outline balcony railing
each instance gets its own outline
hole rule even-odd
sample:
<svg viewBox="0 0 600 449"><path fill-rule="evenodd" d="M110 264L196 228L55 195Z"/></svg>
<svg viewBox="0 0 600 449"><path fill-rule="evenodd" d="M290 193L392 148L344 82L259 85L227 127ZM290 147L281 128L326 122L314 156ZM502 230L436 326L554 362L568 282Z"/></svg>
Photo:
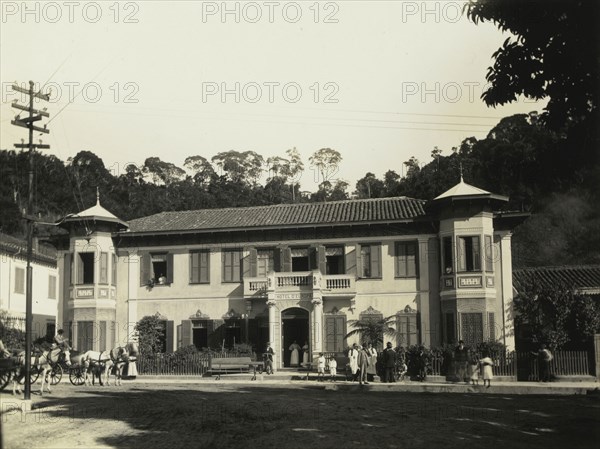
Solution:
<svg viewBox="0 0 600 449"><path fill-rule="evenodd" d="M299 287L305 287L307 286L312 288L313 284L313 272L299 272L297 273L274 273L274 282L275 290Z"/></svg>
<svg viewBox="0 0 600 449"><path fill-rule="evenodd" d="M246 296L266 297L269 290L276 292L304 292L316 290L321 290L325 296L351 296L356 294L355 276L343 274L335 275L323 275L316 271L314 272L273 273L268 277L260 277L244 278L244 292Z"/></svg>

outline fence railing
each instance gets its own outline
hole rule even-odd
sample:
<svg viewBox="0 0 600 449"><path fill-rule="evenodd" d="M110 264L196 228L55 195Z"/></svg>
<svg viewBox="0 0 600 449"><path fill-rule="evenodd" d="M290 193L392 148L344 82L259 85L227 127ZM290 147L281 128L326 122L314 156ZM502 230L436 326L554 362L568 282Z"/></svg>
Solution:
<svg viewBox="0 0 600 449"><path fill-rule="evenodd" d="M550 376L582 376L591 375L589 360L590 354L586 351L556 351L553 355L553 359L549 365ZM538 360L535 354L527 352L520 352L518 355L519 378L523 380L539 380L539 369Z"/></svg>
<svg viewBox="0 0 600 449"><path fill-rule="evenodd" d="M202 376L207 372L210 366L210 356L207 352L197 354L182 355L172 354L160 354L146 355L140 354L137 359L137 369L139 375L166 375L189 376Z"/></svg>
<svg viewBox="0 0 600 449"><path fill-rule="evenodd" d="M529 352L507 352L509 353L492 356L494 364L492 369L494 376L500 376L517 377L521 380L537 380L539 377L537 356ZM590 370L589 355L587 351L558 351L554 354L554 358L550 364L550 374L556 376L565 376L588 375L592 374ZM430 374L439 376L442 375L451 375L455 373L455 367L451 359L446 361L442 355L432 357L429 361L430 365Z"/></svg>

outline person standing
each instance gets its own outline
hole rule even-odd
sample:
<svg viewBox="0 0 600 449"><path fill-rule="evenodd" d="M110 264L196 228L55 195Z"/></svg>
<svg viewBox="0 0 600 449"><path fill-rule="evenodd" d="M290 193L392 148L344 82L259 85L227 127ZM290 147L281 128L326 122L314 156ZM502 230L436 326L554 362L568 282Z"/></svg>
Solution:
<svg viewBox="0 0 600 449"><path fill-rule="evenodd" d="M309 361L309 347L308 342L305 342L305 344L302 348L303 354L302 366L306 367L308 365Z"/></svg>
<svg viewBox="0 0 600 449"><path fill-rule="evenodd" d="M274 351L272 347L270 341L267 345L265 352L263 355L263 358L265 366L265 370L267 374L273 374L274 372Z"/></svg>
<svg viewBox="0 0 600 449"><path fill-rule="evenodd" d="M356 381L358 377L357 375L358 371L358 344L354 343L352 348L350 349L348 353L349 363L352 375L352 381Z"/></svg>
<svg viewBox="0 0 600 449"><path fill-rule="evenodd" d="M542 343L539 350L537 354L539 375L538 381L545 382L550 382L550 363L553 358L552 353L547 349L545 344Z"/></svg>
<svg viewBox="0 0 600 449"><path fill-rule="evenodd" d="M491 381L493 378L493 374L492 367L494 363L490 357L488 352L483 354L484 357L480 360L480 364L482 368L482 375L484 388L486 385L486 379L487 381L487 388L491 387Z"/></svg>
<svg viewBox="0 0 600 449"><path fill-rule="evenodd" d="M395 382L395 371L397 356L396 352L393 350L391 342L387 342L386 348L383 352L383 359L384 377L383 381L390 383Z"/></svg>
<svg viewBox="0 0 600 449"><path fill-rule="evenodd" d="M370 383L367 380L367 371L369 367L370 363L370 355L366 348L359 346L358 356L357 359L359 374L359 384L362 385L364 384L367 385Z"/></svg>
<svg viewBox="0 0 600 449"><path fill-rule="evenodd" d="M329 360L329 367L331 379L334 382L336 382L337 372L337 362L334 356L332 355Z"/></svg>
<svg viewBox="0 0 600 449"><path fill-rule="evenodd" d="M460 340L459 343L454 352L455 373L457 378L459 382L461 381L469 383L469 380L467 376L468 369L469 355L468 349L464 345L463 340Z"/></svg>
<svg viewBox="0 0 600 449"><path fill-rule="evenodd" d="M368 342L366 350L369 356L370 363L367 370L367 380L371 382L377 374L376 368L377 360L377 350L373 347L371 343Z"/></svg>
<svg viewBox="0 0 600 449"><path fill-rule="evenodd" d="M319 381L323 381L324 377L326 361L324 354L321 351L317 360L317 380Z"/></svg>
<svg viewBox="0 0 600 449"><path fill-rule="evenodd" d="M299 365L299 352L301 348L297 342L295 340L289 348L291 352L290 361L290 366L294 367L298 367Z"/></svg>

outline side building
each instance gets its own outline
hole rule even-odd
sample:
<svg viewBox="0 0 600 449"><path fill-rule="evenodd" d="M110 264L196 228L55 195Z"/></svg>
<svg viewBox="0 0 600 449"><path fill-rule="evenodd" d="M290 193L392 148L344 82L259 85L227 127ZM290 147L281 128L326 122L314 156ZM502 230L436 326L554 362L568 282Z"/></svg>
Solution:
<svg viewBox="0 0 600 449"><path fill-rule="evenodd" d="M511 229L523 218L518 214L496 212L509 200L461 182L431 202L404 197L159 213L125 223L99 205L63 220L70 236L61 242L61 303L59 314L78 350L101 349L133 338L133 325L144 316L156 315L164 322L163 349L170 352L187 345L218 348L249 342L260 353L269 340L275 346L278 367L289 365L291 343L308 344L311 352L343 352L354 340L345 338L356 319L392 317L399 332L395 344L406 346L418 344L429 346L462 339L469 343L495 339L514 348L512 304Z"/></svg>
<svg viewBox="0 0 600 449"><path fill-rule="evenodd" d="M26 293L27 271L27 241L0 233L0 310L5 326L25 331ZM58 305L59 301L58 288L59 272L57 264L57 251L52 247L40 245L36 241L32 253L32 285L33 339L55 334Z"/></svg>

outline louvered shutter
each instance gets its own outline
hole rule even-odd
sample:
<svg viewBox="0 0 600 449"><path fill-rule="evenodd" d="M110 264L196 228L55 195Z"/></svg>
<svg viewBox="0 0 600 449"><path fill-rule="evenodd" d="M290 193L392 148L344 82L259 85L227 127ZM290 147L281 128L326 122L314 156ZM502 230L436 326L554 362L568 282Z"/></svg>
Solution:
<svg viewBox="0 0 600 449"><path fill-rule="evenodd" d="M140 285L143 286L147 285L148 281L152 278L151 267L151 261L149 253L140 253Z"/></svg>
<svg viewBox="0 0 600 449"><path fill-rule="evenodd" d="M182 334L181 339L181 343L182 347L188 346L192 344L193 343L192 338L192 321L190 320L183 320L181 326L181 332Z"/></svg>

